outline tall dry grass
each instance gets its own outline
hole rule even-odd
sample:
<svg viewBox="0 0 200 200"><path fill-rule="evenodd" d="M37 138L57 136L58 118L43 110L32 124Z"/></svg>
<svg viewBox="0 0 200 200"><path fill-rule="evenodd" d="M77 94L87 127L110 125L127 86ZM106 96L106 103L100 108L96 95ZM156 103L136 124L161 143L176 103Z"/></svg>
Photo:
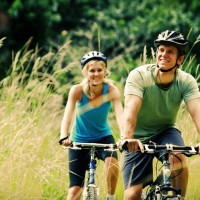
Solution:
<svg viewBox="0 0 200 200"><path fill-rule="evenodd" d="M0 199L13 200L36 199L65 199L67 194L68 184L69 184L68 175L67 151L64 151L58 144L60 124L64 109L64 105L63 98L67 93L72 84L79 81L81 77L78 59L82 54L81 50L72 49L68 39L63 46L54 46L55 51L51 50L43 56L37 56L40 49L36 48L32 50L28 49L30 41L19 51L13 57L13 61L10 74L5 79L1 81L0 92L1 97L0 104L0 182ZM188 158L188 163L190 170L189 186L188 188L187 199L197 199L200 195L200 182L198 169L200 165L199 157ZM200 142L196 130L184 107L182 107L177 125L182 131L187 144L190 145ZM105 176L102 172L103 167L103 163L99 162L96 174L97 183L101 189L102 199L104 199L106 194L105 181ZM120 56L109 61L111 67L111 71L124 70L124 65L128 72L128 66ZM119 138L118 129L113 114L110 114L110 122L115 138ZM123 189L121 175L120 176L116 194L118 200L123 199ZM75 80L63 78L65 73L69 73L75 76ZM123 84L126 77L121 77L121 81L117 83L123 93ZM145 55L143 60L139 60L138 63L147 62ZM48 72L49 67L54 69L52 73ZM59 81L67 83L61 85ZM2 41L0 41L0 46L2 45Z"/></svg>
<svg viewBox="0 0 200 200"><path fill-rule="evenodd" d="M0 184L0 199L65 199L68 184L67 179L67 158L66 154L58 144L59 131L61 118L63 113L63 93L68 91L72 84L66 80L66 84L62 88L56 78L64 71L71 70L76 61L73 57L72 51L68 43L59 48L56 53L50 51L42 57L38 57L38 49L32 50L28 50L30 40L14 57L10 75L1 81L1 90L0 113L1 117L0 126L0 175L1 179ZM64 60L65 55L72 55L70 64L63 68L61 64ZM49 74L47 68L42 68L48 64L57 68L53 74ZM31 72L29 77L27 70L31 68ZM52 93L52 87L58 91Z"/></svg>

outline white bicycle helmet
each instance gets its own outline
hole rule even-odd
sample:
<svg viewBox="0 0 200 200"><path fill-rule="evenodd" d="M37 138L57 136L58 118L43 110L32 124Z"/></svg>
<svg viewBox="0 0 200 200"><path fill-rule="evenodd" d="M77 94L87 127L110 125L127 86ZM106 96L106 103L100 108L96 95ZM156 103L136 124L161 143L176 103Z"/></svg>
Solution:
<svg viewBox="0 0 200 200"><path fill-rule="evenodd" d="M157 47L162 44L173 44L178 47L181 51L183 53L186 46L187 46L188 42L186 39L184 39L183 35L180 33L179 32L166 30L166 31L163 32L159 34L157 39L154 42L155 46Z"/></svg>
<svg viewBox="0 0 200 200"><path fill-rule="evenodd" d="M103 60L101 61L105 62L105 63L107 67L107 59L103 53L96 51L92 51L90 52L89 52L82 57L81 61L82 69L85 65L85 64L91 60L96 60L94 59L99 60Z"/></svg>

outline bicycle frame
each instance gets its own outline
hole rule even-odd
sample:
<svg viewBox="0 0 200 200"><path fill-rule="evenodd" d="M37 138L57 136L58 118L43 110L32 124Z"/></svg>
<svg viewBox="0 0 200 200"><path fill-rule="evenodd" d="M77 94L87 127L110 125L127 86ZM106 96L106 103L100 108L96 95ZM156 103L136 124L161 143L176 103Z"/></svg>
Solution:
<svg viewBox="0 0 200 200"><path fill-rule="evenodd" d="M82 196L83 196L83 200L96 200L100 199L99 188L95 183L95 178L96 164L95 151L98 149L104 149L104 151L114 151L118 150L116 145L114 144L109 144L91 143L85 143L73 142L71 147L70 148L78 150L85 149L90 149L90 159L88 175L87 183L85 187L84 188Z"/></svg>
<svg viewBox="0 0 200 200"><path fill-rule="evenodd" d="M146 199L150 198L151 200L153 199L152 196L156 196L156 199L159 200L172 199L172 198L177 200L181 199L181 190L178 188L173 187L171 184L171 176L170 163L168 159L168 157L170 153L165 153L163 156L162 166L161 181L158 179L160 179L159 175L157 178L150 187L151 187L151 193L150 191L146 198ZM169 192L172 192L172 194L169 194Z"/></svg>
<svg viewBox="0 0 200 200"><path fill-rule="evenodd" d="M95 147L91 147L90 154L90 162L89 171L89 175L88 184L94 184L95 182L95 173L94 173L96 169L96 165L95 154Z"/></svg>
<svg viewBox="0 0 200 200"><path fill-rule="evenodd" d="M188 146L175 146L171 144L161 145L150 145L146 144L144 145L145 151L145 153L150 154L154 154L155 152L164 151L162 163L162 171L161 176L162 174L162 179L161 183L159 180L159 176L150 186L149 192L148 190L146 197L142 198L145 200L164 200L169 199L180 200L181 198L181 190L178 188L173 187L171 184L171 172L170 167L169 156L171 153L178 152L183 154L189 157L190 156L198 154L198 147ZM171 192L170 194L168 193Z"/></svg>

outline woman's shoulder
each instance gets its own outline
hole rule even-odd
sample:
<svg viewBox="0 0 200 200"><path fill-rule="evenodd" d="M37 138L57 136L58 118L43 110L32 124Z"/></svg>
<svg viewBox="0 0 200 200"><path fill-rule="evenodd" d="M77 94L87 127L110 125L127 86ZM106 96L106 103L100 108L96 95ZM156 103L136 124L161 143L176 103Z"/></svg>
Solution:
<svg viewBox="0 0 200 200"><path fill-rule="evenodd" d="M112 91L117 90L119 89L113 84L108 84L108 91Z"/></svg>
<svg viewBox="0 0 200 200"><path fill-rule="evenodd" d="M70 90L70 95L71 95L77 98L77 99L81 99L82 95L82 85L80 84L75 84L77 85L73 85Z"/></svg>
<svg viewBox="0 0 200 200"><path fill-rule="evenodd" d="M77 84L72 86L71 85L70 92L76 93L78 93L82 92L82 85L81 84Z"/></svg>
<svg viewBox="0 0 200 200"><path fill-rule="evenodd" d="M120 96L121 95L119 90L117 86L113 85L108 85L108 92L110 95L111 99L115 98L119 98Z"/></svg>
<svg viewBox="0 0 200 200"><path fill-rule="evenodd" d="M82 84L76 84L72 86L71 89L72 90L82 90Z"/></svg>

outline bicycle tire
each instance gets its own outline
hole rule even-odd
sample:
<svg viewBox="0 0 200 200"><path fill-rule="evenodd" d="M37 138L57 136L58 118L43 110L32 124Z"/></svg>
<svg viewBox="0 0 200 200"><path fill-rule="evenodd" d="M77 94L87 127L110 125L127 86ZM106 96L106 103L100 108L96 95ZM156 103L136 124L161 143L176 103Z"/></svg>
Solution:
<svg viewBox="0 0 200 200"><path fill-rule="evenodd" d="M88 185L84 188L83 194L83 198L81 199L86 200L98 200L100 199L99 194L99 189L96 185L92 184Z"/></svg>

